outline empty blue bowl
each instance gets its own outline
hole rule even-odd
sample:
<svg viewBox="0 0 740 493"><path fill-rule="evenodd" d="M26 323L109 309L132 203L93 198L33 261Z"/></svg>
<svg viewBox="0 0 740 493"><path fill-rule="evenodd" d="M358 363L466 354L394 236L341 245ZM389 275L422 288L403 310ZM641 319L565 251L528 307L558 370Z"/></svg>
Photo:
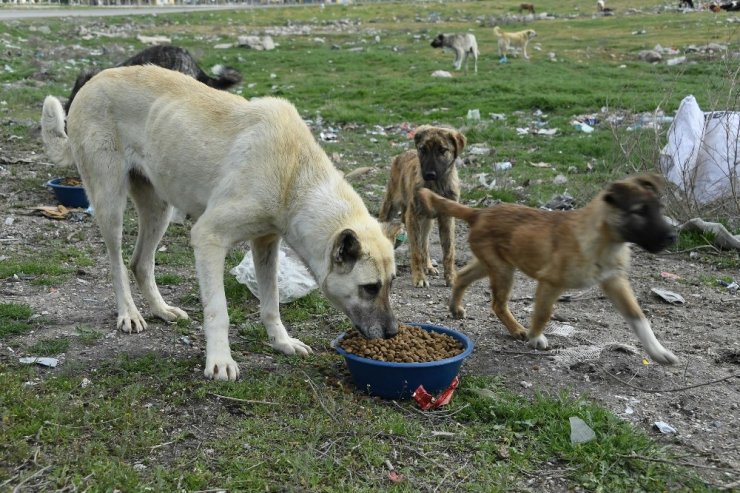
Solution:
<svg viewBox="0 0 740 493"><path fill-rule="evenodd" d="M81 185L77 186L72 186L61 184L66 178L62 177L49 180L46 185L52 189L58 202L66 207L77 208L89 208L89 202L84 189Z"/></svg>
<svg viewBox="0 0 740 493"><path fill-rule="evenodd" d="M409 323L425 330L446 334L458 340L463 345L463 352L453 357L430 362L418 363L406 363L386 362L363 357L347 352L338 344L347 334L342 334L332 341L332 346L344 357L353 381L357 389L372 395L387 399L396 399L400 400L410 398L414 391L421 385L431 394L436 394L447 388L458 373L463 360L473 352L473 342L464 334L445 327L429 324Z"/></svg>

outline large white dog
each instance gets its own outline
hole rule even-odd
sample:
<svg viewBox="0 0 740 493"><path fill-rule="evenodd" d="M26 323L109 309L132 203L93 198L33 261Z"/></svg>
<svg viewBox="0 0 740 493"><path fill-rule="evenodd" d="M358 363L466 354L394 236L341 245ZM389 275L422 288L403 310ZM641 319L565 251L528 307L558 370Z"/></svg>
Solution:
<svg viewBox="0 0 740 493"><path fill-rule="evenodd" d="M195 221L191 234L204 313L204 329L207 342L205 376L221 380L235 380L240 370L232 357L228 337L229 322L223 283L225 255L236 242L251 240L261 297L260 314L273 348L287 354L311 352L311 348L288 334L279 316L277 280L278 245L282 237L305 262L329 300L349 317L356 328L368 339L395 335L398 325L390 306L389 294L395 267L392 245L355 191L336 170L293 106L283 99L263 98L248 101L236 95L213 89L183 74L155 66L135 66L104 70L82 87L69 111L66 134L64 109L58 99L49 95L44 101L41 134L49 157L58 164L77 165L109 253L118 311L117 325L125 332L141 332L147 324L132 300L127 273L121 254L122 221L128 194L132 199L139 216L139 233L130 265L140 289L154 315L168 321L189 317L185 312L164 302L156 285L153 272L155 250L166 229L173 206L189 214Z"/></svg>

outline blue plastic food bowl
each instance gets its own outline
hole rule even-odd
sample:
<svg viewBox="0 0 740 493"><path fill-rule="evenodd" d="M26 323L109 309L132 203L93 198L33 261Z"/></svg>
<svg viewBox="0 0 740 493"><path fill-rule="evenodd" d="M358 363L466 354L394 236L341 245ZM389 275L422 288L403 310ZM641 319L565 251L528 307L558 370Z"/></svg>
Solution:
<svg viewBox="0 0 740 493"><path fill-rule="evenodd" d="M459 371L462 361L473 352L473 342L463 334L448 328L429 324L409 323L425 330L449 335L461 342L463 346L463 352L453 357L431 362L417 363L405 363L387 362L361 357L346 351L338 344L347 334L342 334L332 341L332 346L344 357L353 381L358 390L364 391L371 395L389 399L409 399L419 385L423 385L426 390L432 394L436 394L447 388Z"/></svg>
<svg viewBox="0 0 740 493"><path fill-rule="evenodd" d="M66 178L56 178L47 182L47 186L52 188L59 203L67 207L78 208L89 208L89 202L84 189L81 185L77 186L73 186L61 184Z"/></svg>

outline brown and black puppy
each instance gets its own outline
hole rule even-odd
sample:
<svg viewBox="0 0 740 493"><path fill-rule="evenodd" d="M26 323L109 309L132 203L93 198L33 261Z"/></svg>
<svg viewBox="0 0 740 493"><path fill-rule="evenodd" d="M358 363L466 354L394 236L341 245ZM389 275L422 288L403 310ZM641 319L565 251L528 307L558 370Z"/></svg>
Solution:
<svg viewBox="0 0 740 493"><path fill-rule="evenodd" d="M627 278L631 242L651 252L657 252L674 242L675 236L672 226L664 219L660 202L663 180L658 174L645 174L612 183L583 209L570 211L548 211L515 204L500 204L487 209L474 209L446 199L425 190L419 190L420 201L431 211L453 216L464 220L470 224L469 244L475 258L458 273L450 303L451 314L459 318L465 316L461 301L465 291L473 281L489 276L493 297L492 309L513 337L529 339L529 346L538 349L547 349L548 343L543 331L552 314L553 306L563 291L599 284L628 323L653 359L660 364L675 364L677 357L661 345L636 300ZM513 318L508 306L514 273L517 269L538 281L533 315L529 332Z"/></svg>
<svg viewBox="0 0 740 493"><path fill-rule="evenodd" d="M381 223L391 223L399 213L407 231L411 261L412 282L415 287L429 287L426 274L438 274L431 261L428 246L433 217L437 217L438 226L443 254L443 267L446 284L451 286L455 278L454 258L455 254L455 219L446 214L428 214L418 201L417 191L422 188L427 188L447 198L455 201L459 200L460 186L455 162L465 146L466 140L463 134L454 129L424 125L418 128L414 138L416 150L410 150L394 158L391 165L390 178L379 216Z"/></svg>

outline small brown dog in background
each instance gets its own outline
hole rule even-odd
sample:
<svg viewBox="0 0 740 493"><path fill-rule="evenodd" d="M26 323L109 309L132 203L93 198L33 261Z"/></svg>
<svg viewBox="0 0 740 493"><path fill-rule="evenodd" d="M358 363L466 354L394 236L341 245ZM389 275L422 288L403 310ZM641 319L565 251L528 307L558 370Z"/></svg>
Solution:
<svg viewBox="0 0 740 493"><path fill-rule="evenodd" d="M531 29L515 32L505 32L497 26L493 28L494 33L498 39L498 48L500 59L505 62L508 50L513 47L522 49L523 57L528 60L527 47L530 40L537 36L536 32Z"/></svg>
<svg viewBox="0 0 740 493"><path fill-rule="evenodd" d="M469 245L475 258L458 272L449 307L453 316L460 318L465 314L461 301L469 284L488 275L491 285L493 311L512 336L529 340L529 346L538 349L547 349L548 343L543 331L552 314L554 304L564 290L590 287L598 283L638 337L649 355L660 364L673 364L678 361L675 355L663 347L656 338L634 295L627 278L630 253L629 241L655 254L676 240L673 229L663 216L659 197L663 187L663 178L655 174L645 174L612 183L584 208L571 211L548 211L515 204L501 204L485 209L474 209L446 199L424 189L419 190L420 201L432 212L450 215L470 223ZM515 320L507 306L516 269L538 281L531 324L529 332Z"/></svg>
<svg viewBox="0 0 740 493"><path fill-rule="evenodd" d="M534 15L535 13L535 8L533 4L531 3L521 3L519 7L519 12L521 15L524 11L528 11L530 14Z"/></svg>
<svg viewBox="0 0 740 493"><path fill-rule="evenodd" d="M443 267L446 284L451 286L455 279L455 223L453 218L446 214L429 214L419 203L417 192L423 188L427 188L453 201L459 200L460 188L455 162L467 143L463 134L454 129L424 125L417 129L414 138L415 148L395 157L391 165L390 178L380 211L379 219L386 234L395 230L392 225L399 212L406 229L409 245L412 279L413 285L417 287L428 287L427 274L438 274L438 270L433 266L429 252L429 238L431 231L433 218L437 218L440 240L443 253Z"/></svg>

